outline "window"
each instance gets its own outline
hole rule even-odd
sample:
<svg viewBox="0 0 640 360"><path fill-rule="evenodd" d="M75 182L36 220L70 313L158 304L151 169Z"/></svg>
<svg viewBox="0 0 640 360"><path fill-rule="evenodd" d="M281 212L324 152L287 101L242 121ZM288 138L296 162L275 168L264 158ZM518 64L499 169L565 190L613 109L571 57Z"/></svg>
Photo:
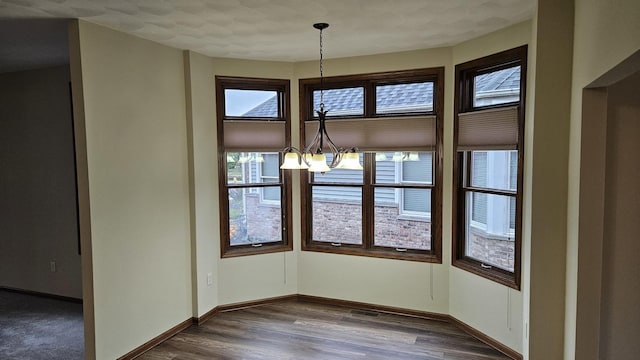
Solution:
<svg viewBox="0 0 640 360"><path fill-rule="evenodd" d="M325 174L301 172L302 190L302 212L303 250L441 263L441 210L442 180L441 157L442 146L443 68L324 78L324 107L329 110L326 123L327 131L338 146L358 146L363 170L333 169ZM301 79L300 86L302 103L300 110L304 125L301 129L301 139L310 140L317 128L317 120L313 110L320 104L319 79Z"/></svg>
<svg viewBox="0 0 640 360"><path fill-rule="evenodd" d="M522 188L523 142L524 136L524 97L527 47L518 48L462 64L456 66L455 130L454 135L457 153L454 163L454 195L453 214L454 228L452 261L455 266L514 288L520 288Z"/></svg>
<svg viewBox="0 0 640 360"><path fill-rule="evenodd" d="M433 185L433 169L433 154L430 152L412 152L406 155L406 160L399 163L400 182L405 185ZM421 217L426 220L430 219L431 209L431 202L430 196L424 196L426 189L414 188L405 188L401 190L402 214L408 216Z"/></svg>
<svg viewBox="0 0 640 360"><path fill-rule="evenodd" d="M291 218L287 214L291 205L290 175L279 169L281 149L288 144L290 125L289 84L289 80L256 79L223 77L216 77L219 173L221 237L221 256L225 257L292 250L291 234L288 230L291 226Z"/></svg>

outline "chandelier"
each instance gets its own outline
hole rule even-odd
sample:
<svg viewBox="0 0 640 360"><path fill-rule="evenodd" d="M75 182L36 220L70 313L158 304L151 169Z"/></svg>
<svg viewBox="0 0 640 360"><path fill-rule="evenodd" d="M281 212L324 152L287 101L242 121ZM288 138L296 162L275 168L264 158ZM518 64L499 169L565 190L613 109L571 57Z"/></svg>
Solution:
<svg viewBox="0 0 640 360"><path fill-rule="evenodd" d="M336 146L330 138L327 132L325 124L326 115L329 110L325 109L323 92L324 88L323 71L323 31L330 25L326 23L317 23L312 26L320 31L320 100L319 109L315 111L318 117L319 123L318 131L312 141L303 150L299 150L294 147L287 147L283 149L284 157L281 169L306 169L311 172L318 172L323 173L335 168L344 169L363 170L359 160L359 155L356 147L344 148ZM324 146L327 148L332 156L329 165L327 162L327 157L323 151Z"/></svg>

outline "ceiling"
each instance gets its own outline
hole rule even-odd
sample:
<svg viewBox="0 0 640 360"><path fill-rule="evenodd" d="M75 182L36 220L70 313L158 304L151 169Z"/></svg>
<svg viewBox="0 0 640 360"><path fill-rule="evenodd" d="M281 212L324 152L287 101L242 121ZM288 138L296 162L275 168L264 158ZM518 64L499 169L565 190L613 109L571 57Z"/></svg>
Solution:
<svg viewBox="0 0 640 360"><path fill-rule="evenodd" d="M300 61L316 59L318 55L318 31L311 26L317 22L327 22L331 25L324 33L326 58L331 58L450 46L531 18L535 8L535 0L280 0L4 0L0 0L0 62L7 61L5 54L14 54L10 58L24 56L52 58L56 53L50 51L58 44L66 50L66 34L55 36L52 31L60 28L60 19L78 18L177 48L192 50L209 56L282 61ZM34 26L28 25L35 19L39 19Z"/></svg>

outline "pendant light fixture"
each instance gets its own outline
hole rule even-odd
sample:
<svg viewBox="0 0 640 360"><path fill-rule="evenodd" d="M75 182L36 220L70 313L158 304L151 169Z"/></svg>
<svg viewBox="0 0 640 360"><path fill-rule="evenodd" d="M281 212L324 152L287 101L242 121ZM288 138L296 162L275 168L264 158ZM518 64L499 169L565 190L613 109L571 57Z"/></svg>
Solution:
<svg viewBox="0 0 640 360"><path fill-rule="evenodd" d="M329 110L325 109L323 92L324 88L323 69L323 31L330 25L326 23L317 23L312 26L320 31L320 100L319 109L315 111L318 116L319 125L317 133L311 142L301 151L293 147L287 147L283 150L284 154L284 159L280 169L306 169L311 172L318 172L322 173L327 172L334 168L347 169L362 170L356 147L344 148L336 146L330 138L327 132L325 123L326 115ZM331 163L327 164L327 158L322 148L328 148L332 157Z"/></svg>

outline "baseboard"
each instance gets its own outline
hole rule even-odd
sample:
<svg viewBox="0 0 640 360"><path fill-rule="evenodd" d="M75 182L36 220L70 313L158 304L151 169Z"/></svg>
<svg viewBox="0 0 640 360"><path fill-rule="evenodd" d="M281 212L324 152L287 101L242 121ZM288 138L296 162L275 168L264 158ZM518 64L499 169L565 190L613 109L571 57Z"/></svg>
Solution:
<svg viewBox="0 0 640 360"><path fill-rule="evenodd" d="M331 305L342 307L367 310L413 317L432 320L448 322L449 320L449 316L441 314L423 311L413 310L388 306L365 303L353 301L335 299L315 296L298 294L298 301L308 302Z"/></svg>
<svg viewBox="0 0 640 360"><path fill-rule="evenodd" d="M28 290L10 287L0 286L0 290L29 295L59 300L76 303L82 304L83 300L80 298L76 298L59 295L52 294Z"/></svg>
<svg viewBox="0 0 640 360"><path fill-rule="evenodd" d="M215 307L201 316L199 317L194 317L192 318L193 324L200 326L201 325L208 320L215 316L219 311L218 307Z"/></svg>
<svg viewBox="0 0 640 360"><path fill-rule="evenodd" d="M117 360L131 360L136 358L140 356L154 347L165 341L188 328L193 324L193 320L190 318L168 330L156 337L152 339L119 358Z"/></svg>
<svg viewBox="0 0 640 360"><path fill-rule="evenodd" d="M276 302L294 300L298 299L299 295L295 294L290 295L286 295L262 299L243 302L234 303L222 305L216 307L199 317L194 319L194 324L200 325L214 316L219 312L223 312L237 310L245 308L253 307Z"/></svg>
<svg viewBox="0 0 640 360"><path fill-rule="evenodd" d="M515 360L523 360L523 355L516 351L476 329L467 324L452 316L448 316L451 323L455 325L477 339L492 347L501 352L505 355Z"/></svg>

